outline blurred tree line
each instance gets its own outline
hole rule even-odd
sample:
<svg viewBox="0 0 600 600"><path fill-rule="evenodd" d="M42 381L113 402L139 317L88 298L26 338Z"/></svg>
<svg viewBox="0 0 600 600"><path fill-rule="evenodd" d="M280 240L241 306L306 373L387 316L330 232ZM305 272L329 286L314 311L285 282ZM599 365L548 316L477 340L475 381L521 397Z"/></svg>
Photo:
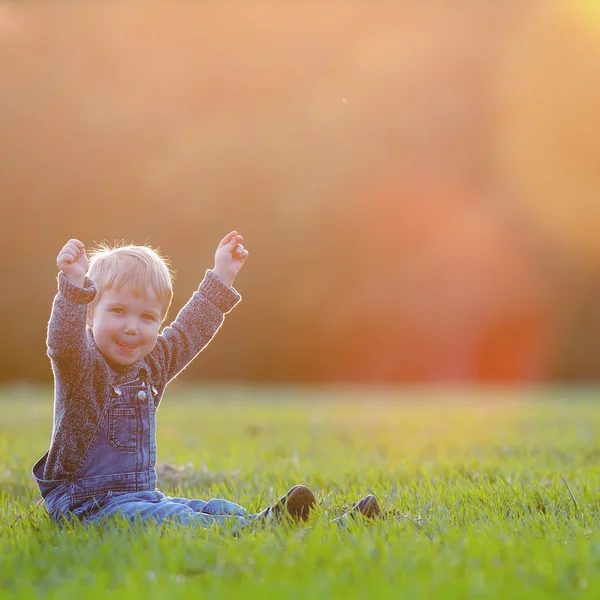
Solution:
<svg viewBox="0 0 600 600"><path fill-rule="evenodd" d="M599 210L598 120L599 112L598 28L579 3L442 1L433 8L412 0L371 4L330 1L311 6L260 1L249 3L4 3L0 8L0 194L3 218L0 266L4 283L0 304L4 341L0 348L0 380L50 380L51 372L45 352L45 330L56 285L55 256L68 237L78 237L89 247L102 240L150 243L169 257L177 274L171 319L197 287L221 237L233 228L244 234L251 256L235 284L244 297L207 350L186 370L185 378L276 381L496 381L519 382L597 378L600 335L596 310L600 250L594 229Z"/></svg>

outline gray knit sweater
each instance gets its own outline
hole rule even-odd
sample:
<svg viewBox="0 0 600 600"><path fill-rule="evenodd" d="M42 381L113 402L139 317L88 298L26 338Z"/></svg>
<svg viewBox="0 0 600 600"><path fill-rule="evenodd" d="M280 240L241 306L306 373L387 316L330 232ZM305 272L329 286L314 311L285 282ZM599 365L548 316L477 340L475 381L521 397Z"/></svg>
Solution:
<svg viewBox="0 0 600 600"><path fill-rule="evenodd" d="M157 390L156 403L160 402L167 383L186 367L209 342L223 323L224 317L241 299L237 291L224 285L212 271L208 270L197 291L179 313L175 321L162 331L152 352L142 360L125 368L107 362L97 347L90 329L86 326L87 306L98 292L95 283L86 277L84 287L75 286L60 272L58 280L59 291L54 300L47 336L48 355L51 360L55 384L54 425L49 453L44 470L44 480L74 480L82 458L94 435L112 386L135 380L142 368L146 369L149 378Z"/></svg>

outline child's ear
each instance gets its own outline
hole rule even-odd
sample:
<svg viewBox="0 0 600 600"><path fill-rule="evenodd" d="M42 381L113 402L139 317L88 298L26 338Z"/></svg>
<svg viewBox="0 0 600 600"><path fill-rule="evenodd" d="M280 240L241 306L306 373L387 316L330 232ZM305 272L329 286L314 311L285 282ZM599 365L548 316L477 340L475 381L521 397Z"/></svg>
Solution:
<svg viewBox="0 0 600 600"><path fill-rule="evenodd" d="M88 307L87 312L87 318L86 320L88 328L93 326L93 309L90 307Z"/></svg>

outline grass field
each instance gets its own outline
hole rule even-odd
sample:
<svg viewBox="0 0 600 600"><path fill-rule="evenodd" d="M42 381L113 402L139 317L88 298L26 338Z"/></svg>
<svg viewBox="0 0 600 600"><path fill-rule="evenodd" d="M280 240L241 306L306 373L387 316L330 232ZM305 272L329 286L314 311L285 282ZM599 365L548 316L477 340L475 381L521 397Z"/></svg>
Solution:
<svg viewBox="0 0 600 600"><path fill-rule="evenodd" d="M500 391L338 388L327 389L214 387L190 388L181 385L168 391L157 417L161 489L170 494L231 499L254 511L262 508L296 483L305 483L316 491L320 506L306 525L276 527L234 537L220 530L85 528L58 529L34 503L38 497L29 469L47 447L51 425L52 397L50 388L0 388L0 597L13 598L335 598L600 598L600 538L598 517L600 390ZM390 514L389 520L340 530L329 521L368 492L375 493Z"/></svg>

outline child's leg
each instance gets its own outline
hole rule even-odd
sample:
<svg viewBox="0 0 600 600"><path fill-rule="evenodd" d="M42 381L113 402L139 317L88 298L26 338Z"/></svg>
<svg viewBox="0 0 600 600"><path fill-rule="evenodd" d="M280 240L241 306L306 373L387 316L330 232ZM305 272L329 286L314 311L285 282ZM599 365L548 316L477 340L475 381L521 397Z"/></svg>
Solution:
<svg viewBox="0 0 600 600"><path fill-rule="evenodd" d="M201 512L205 514L218 515L223 515L246 516L246 509L239 505L227 500L216 498L211 499L207 501L198 499L192 499L173 497L164 497L168 501L185 505L197 512Z"/></svg>
<svg viewBox="0 0 600 600"><path fill-rule="evenodd" d="M290 517L294 520L305 520L316 503L314 495L310 489L300 484L292 488L274 504L257 514L247 515L246 509L232 502L221 499L205 500L167 497L160 492L111 493L97 505L77 516L85 523L96 522L118 516L134 523L139 521L160 524L172 522L188 526L210 527L216 524L221 526L232 527L235 531L244 526L249 522L262 522L266 523L284 516Z"/></svg>
<svg viewBox="0 0 600 600"><path fill-rule="evenodd" d="M194 509L195 504L206 507L210 503L202 501L190 501L186 503L183 499L174 499L180 501L173 501L159 492L118 493L105 500L100 508L85 519L84 523L92 523L114 518L124 518L132 523L147 522L158 524L165 524L169 523L191 527L201 527L206 528L216 525L237 530L245 526L246 521L245 516L246 510L238 506L235 513L208 514Z"/></svg>

